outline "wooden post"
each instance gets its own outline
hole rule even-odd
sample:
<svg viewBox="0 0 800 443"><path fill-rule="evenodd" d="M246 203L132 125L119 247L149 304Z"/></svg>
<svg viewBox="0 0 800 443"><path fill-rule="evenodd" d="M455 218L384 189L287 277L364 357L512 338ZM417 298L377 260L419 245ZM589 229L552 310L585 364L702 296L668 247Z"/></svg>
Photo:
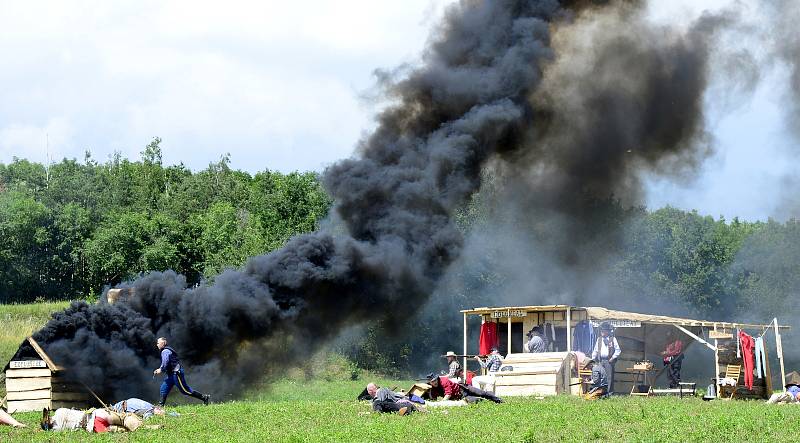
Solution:
<svg viewBox="0 0 800 443"><path fill-rule="evenodd" d="M647 357L647 334L646 327L647 323L642 323L642 328L643 334L642 332L643 340L643 348L644 358L646 361ZM653 383L655 383L655 380L653 380Z"/></svg>
<svg viewBox="0 0 800 443"><path fill-rule="evenodd" d="M566 340L567 344L567 352L571 352L572 351L571 346L572 345L571 338L571 308L572 307L568 306L566 312L566 332L567 336Z"/></svg>
<svg viewBox="0 0 800 443"><path fill-rule="evenodd" d="M778 322L776 316L773 321L774 325L775 334L776 342L776 349L778 358L780 363L781 377L783 389L786 393L786 387L785 389L786 381L784 363L783 352L780 332Z"/></svg>
<svg viewBox="0 0 800 443"><path fill-rule="evenodd" d="M766 379L766 387L767 389L766 398L769 398L771 396L773 389L771 374L771 370L769 364L769 357L768 346L767 348L763 335L762 340L764 343L764 362L763 367L764 375Z"/></svg>
<svg viewBox="0 0 800 443"><path fill-rule="evenodd" d="M719 352L718 339L714 338L715 356L715 372L714 377L716 390L716 394L717 398L720 398L720 388L721 386L719 382L719 375L720 371L719 362ZM714 331L717 331L717 325L718 324L714 323ZM734 391L736 388L734 385Z"/></svg>
<svg viewBox="0 0 800 443"><path fill-rule="evenodd" d="M511 327L511 320L510 311L509 309L508 314L509 314L507 318L507 354L511 354L512 352L512 344L511 346L512 341L511 336L512 338Z"/></svg>
<svg viewBox="0 0 800 443"><path fill-rule="evenodd" d="M467 348L467 313L464 313L463 322L463 355L464 353L463 362L463 366L462 366L464 374L464 380L466 383L467 360L466 354L468 353Z"/></svg>

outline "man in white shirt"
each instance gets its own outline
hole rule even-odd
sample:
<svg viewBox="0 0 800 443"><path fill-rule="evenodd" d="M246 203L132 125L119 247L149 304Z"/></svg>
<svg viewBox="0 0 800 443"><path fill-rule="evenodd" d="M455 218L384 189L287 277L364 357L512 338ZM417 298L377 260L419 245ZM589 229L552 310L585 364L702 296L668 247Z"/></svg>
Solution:
<svg viewBox="0 0 800 443"><path fill-rule="evenodd" d="M610 323L604 321L600 326L600 336L597 340L592 355L592 360L600 363L605 368L608 379L608 387L609 393L613 393L614 369L615 364L621 352L619 345L613 334L613 329Z"/></svg>
<svg viewBox="0 0 800 443"><path fill-rule="evenodd" d="M487 375L475 376L472 379L472 386L485 391L494 392L495 378L495 373L498 372L502 364L502 358L497 347L491 347L491 353L485 361L478 356L474 357L478 361L482 368L487 369Z"/></svg>

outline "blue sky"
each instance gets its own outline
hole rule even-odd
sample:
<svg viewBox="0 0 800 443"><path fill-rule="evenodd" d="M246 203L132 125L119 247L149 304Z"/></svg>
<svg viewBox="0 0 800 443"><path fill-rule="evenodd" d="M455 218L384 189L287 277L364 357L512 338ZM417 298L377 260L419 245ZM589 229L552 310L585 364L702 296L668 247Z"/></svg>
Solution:
<svg viewBox="0 0 800 443"><path fill-rule="evenodd" d="M81 159L87 149L101 162L116 150L133 159L154 136L162 137L165 163L181 163L198 170L230 152L233 167L253 172L267 168L281 171L318 170L351 154L358 139L373 126L372 117L380 105L370 99L374 70L417 62L429 32L450 0L405 0L397 3L371 0L230 2L164 1L115 2L99 1L0 1L0 46L2 98L0 102L0 162L9 162L15 156L43 162L49 157L57 161L66 156ZM728 107L717 106L718 98L710 91L708 122L716 149L696 179L683 183L648 177L648 205L655 208L668 204L710 215L754 219L785 215L780 199L796 170L791 153L794 143L783 128L781 70L763 78L755 93ZM650 12L655 21L686 22L701 11L697 1L658 2ZM716 9L730 2L712 0L701 7Z"/></svg>

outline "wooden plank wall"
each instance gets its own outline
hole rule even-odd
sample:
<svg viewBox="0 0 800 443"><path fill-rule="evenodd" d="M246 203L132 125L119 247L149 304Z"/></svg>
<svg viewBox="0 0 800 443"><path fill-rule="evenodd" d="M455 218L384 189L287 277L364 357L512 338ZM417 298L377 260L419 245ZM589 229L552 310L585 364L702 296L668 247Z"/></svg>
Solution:
<svg viewBox="0 0 800 443"><path fill-rule="evenodd" d="M51 371L46 368L38 369L8 369L5 374L6 376L6 386L8 406L8 412L29 411L40 410L46 407L50 408L51 392Z"/></svg>
<svg viewBox="0 0 800 443"><path fill-rule="evenodd" d="M83 387L53 374L48 368L42 369L7 369L6 374L6 386L8 406L8 413L40 410L44 408L55 409L61 407L84 409L89 406L89 398Z"/></svg>

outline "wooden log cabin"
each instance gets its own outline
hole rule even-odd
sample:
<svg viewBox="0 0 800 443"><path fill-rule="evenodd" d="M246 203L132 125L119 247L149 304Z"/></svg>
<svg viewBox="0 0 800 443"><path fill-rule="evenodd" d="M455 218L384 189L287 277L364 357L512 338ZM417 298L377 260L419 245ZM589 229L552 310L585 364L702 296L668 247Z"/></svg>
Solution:
<svg viewBox="0 0 800 443"><path fill-rule="evenodd" d="M780 331L789 327L778 325L777 318L768 324L755 324L708 321L619 311L598 307L580 307L564 305L547 305L543 306L486 307L463 310L463 355L477 354L468 341L469 317L480 317L481 337L488 323L494 323L492 330L500 353L505 356L501 371L495 374L495 392L500 396L528 395L580 394L580 381L577 377L576 352L580 351L590 355L594 342L587 347L586 340L576 343L575 330L578 326L584 331L591 329L596 337L599 333L598 328L602 322L609 322L615 329L614 333L622 352L615 366L614 391L621 394L637 392L643 386L642 373L634 368L637 363L649 360L655 362L655 370L661 369L660 353L668 345L668 331L684 343L684 350L695 342L709 350L708 361L718 375L716 380L701 380L701 387L724 378L728 369L740 365L744 371L741 357L736 357L736 330L744 330L755 336L770 333L774 335L775 351L779 361L782 385L786 383ZM735 398L768 398L772 390L771 377L757 378L751 390L745 387L743 375L737 379ZM549 339L548 352L538 354L524 353L523 348L527 332L536 326L542 326ZM717 385L717 396L730 399L734 387ZM649 383L660 374L651 373ZM468 360L464 357L463 366L467 368ZM767 364L766 373L773 374Z"/></svg>
<svg viewBox="0 0 800 443"><path fill-rule="evenodd" d="M32 411L40 411L44 408L55 409L63 407L85 409L90 406L89 396L86 388L79 384L73 383L65 377L66 371L55 363L32 337L28 337L20 346L17 352L4 368L6 389L6 406L9 413Z"/></svg>

